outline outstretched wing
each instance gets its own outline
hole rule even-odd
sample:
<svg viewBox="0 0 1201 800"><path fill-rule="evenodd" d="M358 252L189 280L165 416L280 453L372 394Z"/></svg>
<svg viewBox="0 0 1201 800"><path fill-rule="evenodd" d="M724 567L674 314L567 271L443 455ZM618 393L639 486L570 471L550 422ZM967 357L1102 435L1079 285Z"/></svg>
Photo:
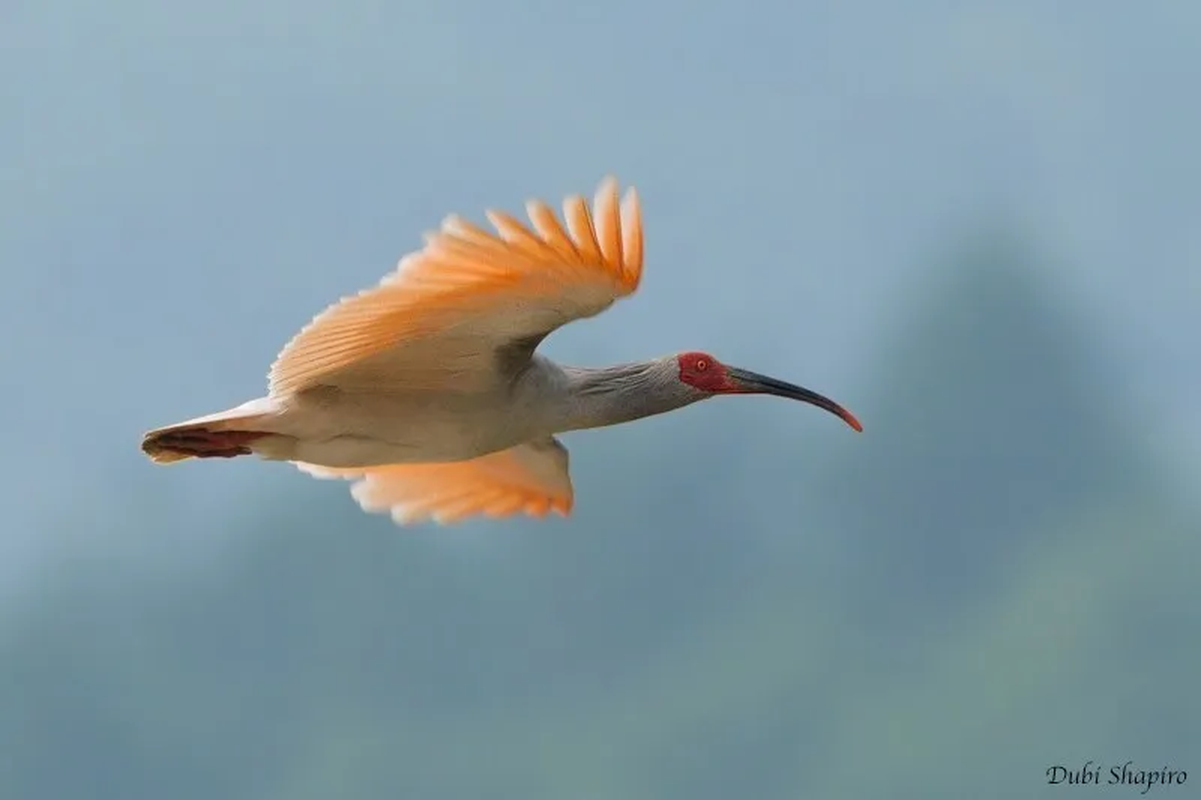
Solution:
<svg viewBox="0 0 1201 800"><path fill-rule="evenodd" d="M403 524L432 519L440 523L449 523L473 516L507 517L520 513L541 517L552 511L568 516L573 506L573 489L569 473L568 450L553 436L469 460L447 463L386 465L377 467L336 469L295 462L300 469L318 478L342 478L355 481L350 492L364 510L372 513L388 512L398 524Z"/></svg>
<svg viewBox="0 0 1201 800"><path fill-rule="evenodd" d="M454 216L445 219L439 231L427 234L424 248L401 259L397 268L377 286L343 300L321 313L283 348L269 374L270 395L277 396L321 384L350 388L429 390L476 389L521 366L544 336L566 323L598 314L619 298L633 293L640 283L643 260L643 234L638 196L632 187L620 202L616 180L607 177L597 190L592 209L580 195L567 198L562 205L566 228L547 204L534 199L526 204L532 229L504 212L486 212L496 234Z"/></svg>

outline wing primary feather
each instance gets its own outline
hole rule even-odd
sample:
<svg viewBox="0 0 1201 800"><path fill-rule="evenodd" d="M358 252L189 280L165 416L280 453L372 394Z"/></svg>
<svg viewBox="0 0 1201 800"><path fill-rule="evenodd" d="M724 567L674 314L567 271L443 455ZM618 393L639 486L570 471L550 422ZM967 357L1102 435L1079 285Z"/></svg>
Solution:
<svg viewBox="0 0 1201 800"><path fill-rule="evenodd" d="M440 233L449 234L481 244L499 244L500 240L495 235L483 228L458 215L453 214L447 216L441 224Z"/></svg>
<svg viewBox="0 0 1201 800"><path fill-rule="evenodd" d="M577 195L567 198L564 202L564 217L577 249L586 261L597 263L602 261L602 255L594 233L591 215L586 202L582 197Z"/></svg>
<svg viewBox="0 0 1201 800"><path fill-rule="evenodd" d="M488 210L486 216L501 236L508 244L524 253L527 257L540 261L554 260L557 255L556 251L532 233L514 217L502 211Z"/></svg>
<svg viewBox="0 0 1201 800"><path fill-rule="evenodd" d="M530 200L526 205L527 214L537 232L565 263L578 264L582 262L582 257L568 233L559 222L552 208L540 200Z"/></svg>
<svg viewBox="0 0 1201 800"><path fill-rule="evenodd" d="M519 276L524 272L530 271L531 264L528 256L504 241L497 239L487 244L460 237L453 234L443 233L431 240L427 247L431 254L456 262L463 269L476 273L490 275L513 274Z"/></svg>
<svg viewBox="0 0 1201 800"><path fill-rule="evenodd" d="M641 275L643 263L643 233L641 223L641 211L639 197L636 191L632 186L626 193L621 205L622 231L622 242L624 275L628 284L636 287Z"/></svg>
<svg viewBox="0 0 1201 800"><path fill-rule="evenodd" d="M500 518L508 516L521 510L524 502L523 498L519 496L513 496L507 497L503 496L491 502L486 508L485 513L489 516L495 518Z"/></svg>
<svg viewBox="0 0 1201 800"><path fill-rule="evenodd" d="M607 177L596 190L594 202L594 217L596 237L605 260L609 263L617 274L624 274L623 255L622 225L617 184L613 177Z"/></svg>

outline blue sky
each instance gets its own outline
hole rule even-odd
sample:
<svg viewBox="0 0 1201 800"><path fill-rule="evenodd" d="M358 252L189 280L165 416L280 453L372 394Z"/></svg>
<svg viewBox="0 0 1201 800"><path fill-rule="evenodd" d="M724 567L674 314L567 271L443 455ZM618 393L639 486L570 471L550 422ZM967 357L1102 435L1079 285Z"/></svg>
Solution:
<svg viewBox="0 0 1201 800"><path fill-rule="evenodd" d="M136 441L145 428L231 405L263 392L265 370L283 341L328 302L374 282L449 211L479 219L488 205L518 210L526 197L590 191L610 171L642 192L647 228L647 273L640 295L595 320L565 330L546 344L551 356L590 365L701 347L737 363L795 378L851 402L888 335L922 291L928 257L962 226L994 214L1025 224L1048 256L1047 281L1103 332L1116 386L1138 413L1139 437L1178 465L1181 485L1194 485L1201 469L1195 348L1201 326L1201 108L1193 100L1201 70L1201 7L1188 3L754 3L346 3L36 3L18 0L0 12L0 251L6 291L0 293L0 363L12 381L0 404L9 422L0 493L9 521L0 548L0 581L10 581L33 557L66 548L75 519L91 517L104 535L106 515L133 480L180 502L184 491L170 471L146 475ZM194 470L186 491L235 495L257 484L305 478L239 463L223 470Z"/></svg>

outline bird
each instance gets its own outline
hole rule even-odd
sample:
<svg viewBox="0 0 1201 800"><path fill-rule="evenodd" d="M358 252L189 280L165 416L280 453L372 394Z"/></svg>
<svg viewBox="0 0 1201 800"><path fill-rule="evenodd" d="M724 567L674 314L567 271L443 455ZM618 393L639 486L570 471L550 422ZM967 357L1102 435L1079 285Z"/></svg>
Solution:
<svg viewBox="0 0 1201 800"><path fill-rule="evenodd" d="M568 452L558 435L630 422L726 395L773 395L807 403L839 417L855 431L864 430L855 416L830 398L794 384L724 363L706 352L692 351L600 368L560 365L536 351L546 337L567 323L596 316L639 289L643 273L644 235L640 196L632 185L622 195L612 175L602 179L590 202L578 193L563 199L561 220L550 205L536 198L525 202L528 224L501 210L484 211L492 230L451 214L375 286L345 297L318 314L284 346L269 369L267 395L220 412L151 430L144 434L140 448L155 463L246 456L289 462L314 478L349 480L352 497L366 513L388 513L398 526L427 521L448 524L474 517L570 517L575 504Z"/></svg>

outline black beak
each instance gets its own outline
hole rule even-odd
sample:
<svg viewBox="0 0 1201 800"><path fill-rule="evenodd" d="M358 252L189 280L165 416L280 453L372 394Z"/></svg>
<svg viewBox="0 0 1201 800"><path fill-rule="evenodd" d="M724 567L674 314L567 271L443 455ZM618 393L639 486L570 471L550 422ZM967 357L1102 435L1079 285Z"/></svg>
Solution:
<svg viewBox="0 0 1201 800"><path fill-rule="evenodd" d="M827 397L799 386L746 370L730 367L726 369L732 387L727 392L734 393L768 394L805 402L825 410L839 417L855 430L861 432L862 427L858 420L847 410Z"/></svg>

